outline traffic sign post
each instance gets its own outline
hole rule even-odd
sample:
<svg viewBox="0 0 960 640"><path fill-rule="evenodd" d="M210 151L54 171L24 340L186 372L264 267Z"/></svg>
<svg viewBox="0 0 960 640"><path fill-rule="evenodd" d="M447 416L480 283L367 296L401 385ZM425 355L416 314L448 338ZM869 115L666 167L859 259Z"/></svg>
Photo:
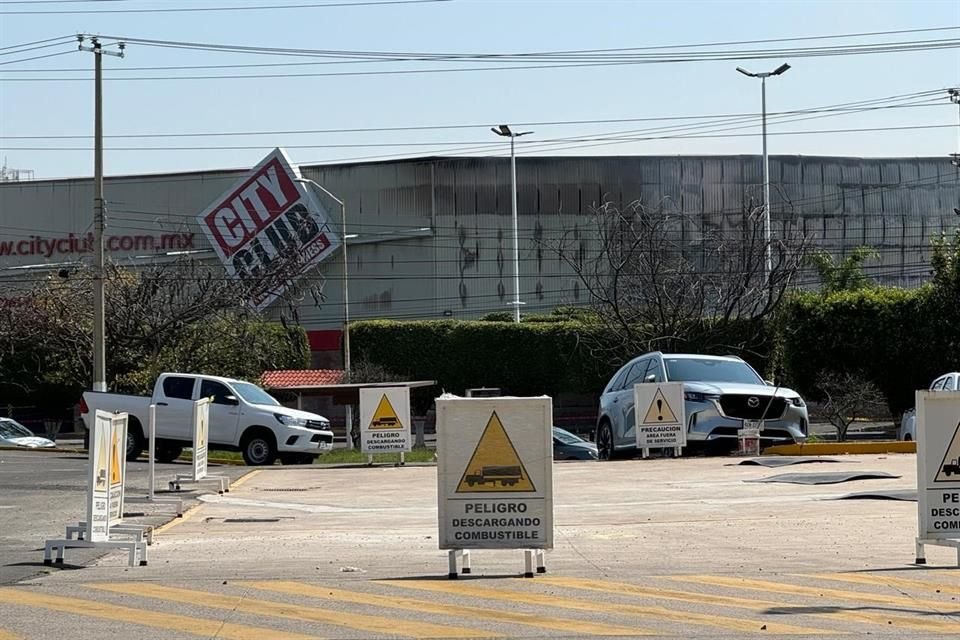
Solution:
<svg viewBox="0 0 960 640"><path fill-rule="evenodd" d="M193 421L193 439L192 474L177 474L169 483L169 490L181 490L183 484L199 484L205 481L217 482L219 486L218 492L222 494L229 491L229 479L226 475L208 475L209 413L212 398L203 398L194 402L192 415Z"/></svg>
<svg viewBox="0 0 960 640"><path fill-rule="evenodd" d="M957 562L960 567L960 392L940 391L918 391L916 395L917 441L918 536L916 540L916 564L926 564L925 545L931 545L952 547L957 549Z"/></svg>
<svg viewBox="0 0 960 640"><path fill-rule="evenodd" d="M169 505L174 507L177 517L183 517L183 504L181 499L173 497L156 497L155 490L156 422L156 404L150 404L148 410L148 490L146 496L133 496L125 497L126 502L137 503L148 503L156 505Z"/></svg>
<svg viewBox="0 0 960 640"><path fill-rule="evenodd" d="M686 420L683 383L642 383L634 386L636 447L642 452L642 457L648 457L650 448L673 449L674 456L680 456L683 448L687 443Z"/></svg>
<svg viewBox="0 0 960 640"><path fill-rule="evenodd" d="M368 462L372 464L374 453L400 453L400 465L405 463L404 454L412 449L410 410L410 396L408 387L376 387L359 389L361 438L361 452L368 455Z"/></svg>
<svg viewBox="0 0 960 640"><path fill-rule="evenodd" d="M545 573L544 550L553 548L552 406L550 397L522 398L503 397L489 398L467 398L445 395L437 400L437 425L439 548L449 551L449 578L457 578L457 560L463 561L463 573L471 573L469 549L520 549L525 551L525 577L533 577L533 563L536 556L537 572Z"/></svg>

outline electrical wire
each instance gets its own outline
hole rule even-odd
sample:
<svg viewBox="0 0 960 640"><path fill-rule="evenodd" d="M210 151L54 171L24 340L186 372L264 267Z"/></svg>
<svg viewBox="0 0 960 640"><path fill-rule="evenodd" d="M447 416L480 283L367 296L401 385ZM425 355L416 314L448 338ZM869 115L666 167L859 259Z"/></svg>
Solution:
<svg viewBox="0 0 960 640"><path fill-rule="evenodd" d="M539 60L536 64L485 66L447 68L425 68L313 73L236 74L114 77L111 73L104 81L216 80L225 79L271 79L340 76L396 75L474 71L540 69L734 60L750 60L788 57L793 58L894 53L960 48L960 39L897 42L874 45L849 45L830 47L711 52L693 52L680 56L676 54L636 54L622 55L549 52L514 54L420 54L385 52L333 51L241 46L154 40L116 36L102 36L106 38L140 45L205 51L210 52L242 54L350 58L360 61L399 62L445 61L474 62L494 60L500 62ZM45 81L89 81L89 77L77 78L32 78L14 77L1 80L5 82Z"/></svg>
<svg viewBox="0 0 960 640"><path fill-rule="evenodd" d="M445 3L453 0L358 0L354 2L334 2L295 4L263 5L242 5L207 7L184 7L117 9L23 10L19 9L11 10L0 10L0 15L74 15L129 14L186 13L209 12L275 10L330 8L343 8L388 5L407 5Z"/></svg>

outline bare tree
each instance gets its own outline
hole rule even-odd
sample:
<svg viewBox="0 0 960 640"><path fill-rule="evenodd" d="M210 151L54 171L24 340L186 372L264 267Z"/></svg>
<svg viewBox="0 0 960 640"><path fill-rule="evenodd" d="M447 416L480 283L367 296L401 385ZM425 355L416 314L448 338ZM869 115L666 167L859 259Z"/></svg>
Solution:
<svg viewBox="0 0 960 640"><path fill-rule="evenodd" d="M824 401L817 411L835 427L839 441L846 441L849 426L859 419L870 417L887 416L888 410L885 397L876 385L861 374L848 372L843 374L831 373L823 375L817 389L823 395Z"/></svg>
<svg viewBox="0 0 960 640"><path fill-rule="evenodd" d="M687 342L693 334L709 342L713 328L737 319L762 319L772 314L800 271L808 248L808 239L796 230L771 242L772 268L768 278L765 267L767 246L761 209L752 208L713 219L670 211L665 207L650 210L638 201L623 207L608 203L594 209L587 226L566 231L558 242L543 242L572 269L581 287L588 293L595 318L615 337L615 344L593 346L623 354L655 349L672 349ZM714 348L736 348L740 346L717 343Z"/></svg>
<svg viewBox="0 0 960 640"><path fill-rule="evenodd" d="M241 278L230 277L219 264L186 256L130 267L108 262L104 272L108 358L112 376L144 368L145 362L187 339L209 340L210 336L187 330L203 322L234 320L238 324L260 317L252 302L268 291L279 292L285 318L296 324L296 305L306 293L322 297L323 277L303 275L304 267L296 253L276 256L267 268ZM85 386L91 371L93 311L92 296L93 270L85 266L50 275L25 289L22 304L3 306L0 313L0 385L35 387L37 378L64 384Z"/></svg>

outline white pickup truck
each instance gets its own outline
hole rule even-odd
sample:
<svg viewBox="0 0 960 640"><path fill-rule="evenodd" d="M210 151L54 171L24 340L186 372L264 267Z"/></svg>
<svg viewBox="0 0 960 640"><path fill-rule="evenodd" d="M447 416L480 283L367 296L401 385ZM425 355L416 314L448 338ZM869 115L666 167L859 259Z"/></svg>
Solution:
<svg viewBox="0 0 960 640"><path fill-rule="evenodd" d="M213 376L173 373L163 373L156 381L152 397L85 391L81 405L81 414L86 426L97 410L129 413L127 453L127 460L135 460L147 446L146 438L150 404L156 404L156 460L166 463L176 459L185 447L193 446L192 412L194 401L203 398L212 398L209 417L209 442L217 448L240 451L247 465L271 465L279 458L283 464L303 464L312 462L315 456L333 448L333 434L327 419L318 415L285 407L259 387L248 382Z"/></svg>

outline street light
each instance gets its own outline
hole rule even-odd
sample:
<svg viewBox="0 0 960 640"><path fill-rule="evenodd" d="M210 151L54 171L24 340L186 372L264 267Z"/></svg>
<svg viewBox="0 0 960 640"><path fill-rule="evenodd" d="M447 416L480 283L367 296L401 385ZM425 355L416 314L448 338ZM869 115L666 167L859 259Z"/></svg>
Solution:
<svg viewBox="0 0 960 640"><path fill-rule="evenodd" d="M349 324L350 320L349 311L349 291L346 218L345 203L320 184L311 179L299 178L294 181L310 185L319 190L338 204L340 208L341 226L341 247L343 274L343 343L344 371L348 380L351 370L350 339ZM346 407L346 440L347 448L352 448L352 405L348 403Z"/></svg>
<svg viewBox="0 0 960 640"><path fill-rule="evenodd" d="M520 307L523 303L520 300L518 226L516 165L515 150L515 138L534 133L533 131L513 132L507 124L491 127L491 131L500 137L510 137L511 169L512 211L513 241L514 299L512 304L514 308L514 322L520 322Z"/></svg>
<svg viewBox="0 0 960 640"><path fill-rule="evenodd" d="M767 147L766 100L766 93L765 84L768 77L781 75L791 68L789 64L784 63L773 71L753 73L739 67L735 69L745 76L761 79L762 89L762 123L763 167L763 195L764 233L766 245L765 252L765 274L768 284L772 269L771 240L770 205L769 162Z"/></svg>

